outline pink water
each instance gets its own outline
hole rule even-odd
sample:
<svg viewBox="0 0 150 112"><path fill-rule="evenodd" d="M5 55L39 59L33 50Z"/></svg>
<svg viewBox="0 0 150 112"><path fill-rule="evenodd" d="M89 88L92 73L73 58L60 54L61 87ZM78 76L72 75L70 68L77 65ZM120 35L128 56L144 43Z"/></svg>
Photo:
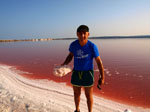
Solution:
<svg viewBox="0 0 150 112"><path fill-rule="evenodd" d="M145 107L150 108L150 49L150 39L109 39L105 40L92 40L99 48L100 53L105 69L105 85L103 85L101 91L96 88L98 77L99 72L95 72L95 77L94 94L100 96L104 96L103 97L132 105ZM66 76L61 78L55 77L52 73L55 66L59 65L63 62L66 57L68 53L68 49L69 45L73 40L55 40L47 42L26 42L4 43L0 43L0 63L4 64L13 65L17 66L18 69L32 73L33 74L23 74L24 77L35 79L46 79L53 80L57 82L66 82L69 87L70 85L70 81L71 73ZM96 63L94 63L94 69L97 69ZM73 60L69 65L73 67Z"/></svg>

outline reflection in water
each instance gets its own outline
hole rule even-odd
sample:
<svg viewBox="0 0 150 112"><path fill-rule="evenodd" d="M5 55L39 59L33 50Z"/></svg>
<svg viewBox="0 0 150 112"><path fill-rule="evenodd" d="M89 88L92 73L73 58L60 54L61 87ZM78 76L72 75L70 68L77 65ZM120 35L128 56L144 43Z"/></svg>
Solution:
<svg viewBox="0 0 150 112"><path fill-rule="evenodd" d="M96 40L92 40L99 48L100 53L105 69L105 75L106 77L104 86L102 86L102 91L99 91L96 87L99 73L95 62L95 80L94 93L97 95L102 96L123 102L146 107L150 107L150 96L149 98L150 91L150 87L149 83L150 79L150 68L149 70L150 62L150 39L114 39ZM66 82L70 87L70 81L71 73L68 75L61 78L52 75L53 70L54 66L60 65L64 60L68 54L68 50L70 43L74 40L52 40L54 41L42 42L28 42L6 43L0 43L0 63L8 64L17 66L18 69L30 72L31 74L23 74L25 77L37 79L45 79L53 80L59 82ZM70 64L73 68L73 60Z"/></svg>

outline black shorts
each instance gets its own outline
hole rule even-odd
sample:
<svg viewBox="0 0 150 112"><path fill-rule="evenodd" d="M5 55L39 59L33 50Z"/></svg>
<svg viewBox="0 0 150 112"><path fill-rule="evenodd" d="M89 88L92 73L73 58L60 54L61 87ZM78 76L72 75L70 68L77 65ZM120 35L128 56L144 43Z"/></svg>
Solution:
<svg viewBox="0 0 150 112"><path fill-rule="evenodd" d="M94 74L93 70L85 71L79 71L73 70L71 80L71 82L73 86L77 86L81 87L81 86L85 87L89 87L93 86L94 82Z"/></svg>

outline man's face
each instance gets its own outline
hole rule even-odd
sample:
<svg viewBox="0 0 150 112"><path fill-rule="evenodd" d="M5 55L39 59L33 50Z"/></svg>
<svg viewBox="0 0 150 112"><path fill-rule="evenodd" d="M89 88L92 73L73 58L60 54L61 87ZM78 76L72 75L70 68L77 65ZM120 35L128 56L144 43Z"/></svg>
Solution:
<svg viewBox="0 0 150 112"><path fill-rule="evenodd" d="M81 41L86 41L88 39L89 33L90 32L77 32L78 39Z"/></svg>

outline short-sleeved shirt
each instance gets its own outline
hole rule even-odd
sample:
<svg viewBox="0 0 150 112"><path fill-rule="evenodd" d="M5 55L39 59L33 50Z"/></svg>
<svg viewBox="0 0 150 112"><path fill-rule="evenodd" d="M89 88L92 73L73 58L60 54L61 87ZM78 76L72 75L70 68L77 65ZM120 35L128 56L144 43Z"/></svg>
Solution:
<svg viewBox="0 0 150 112"><path fill-rule="evenodd" d="M95 44L88 40L88 42L83 46L82 47L79 43L79 40L77 40L73 41L70 45L69 50L72 54L73 52L74 58L74 70L80 71L84 71L93 70L93 58L95 58L99 56L99 54L97 46Z"/></svg>

